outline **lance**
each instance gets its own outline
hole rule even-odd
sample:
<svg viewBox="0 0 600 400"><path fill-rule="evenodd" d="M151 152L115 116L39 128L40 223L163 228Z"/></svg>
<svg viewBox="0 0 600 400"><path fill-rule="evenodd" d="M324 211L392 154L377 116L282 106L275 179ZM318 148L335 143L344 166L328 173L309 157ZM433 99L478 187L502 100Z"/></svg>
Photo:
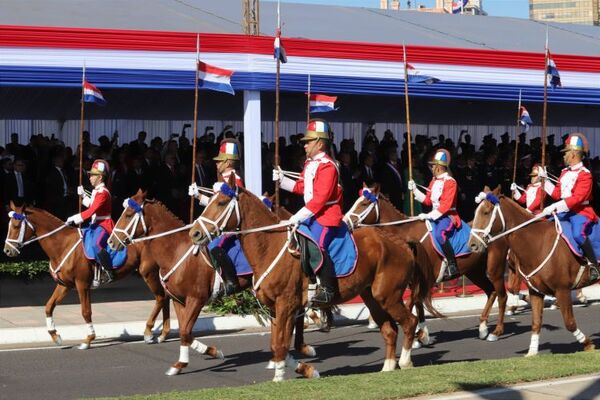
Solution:
<svg viewBox="0 0 600 400"><path fill-rule="evenodd" d="M196 177L196 158L197 148L196 150L197 142L198 104L198 99L199 61L200 63L199 54L200 44L199 38L199 34L197 34L196 49L197 50L196 55L195 81L194 108L193 133L192 160L191 183L194 184ZM192 223L194 219L194 213L195 199L193 195L190 200L190 223Z"/></svg>
<svg viewBox="0 0 600 400"><path fill-rule="evenodd" d="M84 108L85 100L84 102L85 90L85 76L86 70L85 63L84 61L82 73L81 95L80 118L80 135L79 142L80 140L79 153L79 186L83 186L83 142L84 120ZM79 213L83 212L82 211L82 197L78 195L78 201Z"/></svg>
<svg viewBox="0 0 600 400"><path fill-rule="evenodd" d="M278 170L280 166L279 149L279 120L280 98L280 58L278 55L276 58L276 67L275 108L275 128L274 126L275 153L274 160L275 166ZM279 186L279 179L275 183L275 207L279 208L280 203ZM281 30L280 11L280 1L278 0L277 5L277 34L281 35L280 34ZM279 43L280 48L282 43Z"/></svg>
<svg viewBox="0 0 600 400"><path fill-rule="evenodd" d="M306 117L307 125L310 119L310 105L311 85L311 78L310 74L308 74L307 91L307 106Z"/></svg>
<svg viewBox="0 0 600 400"><path fill-rule="evenodd" d="M516 127L515 132L515 147L514 162L513 169L512 182L516 182L516 174L518 155L518 134L520 123L521 102L522 96L522 92L520 89L519 93L519 97L517 111Z"/></svg>
<svg viewBox="0 0 600 400"><path fill-rule="evenodd" d="M412 152L411 145L412 141L411 137L410 114L409 100L408 89L408 74L406 53L406 49L403 44L403 53L404 75L404 90L406 119L407 137L408 167L408 174L409 180L413 180L412 167ZM410 198L410 215L413 216L414 214L414 196L412 190L409 194Z"/></svg>
<svg viewBox="0 0 600 400"><path fill-rule="evenodd" d="M542 125L541 144L541 164L544 169L545 167L545 146L546 142L547 122L547 96L548 92L547 88L548 84L548 63L549 59L548 36L548 25L546 25L545 55L544 57L545 61L544 68L544 84L543 107ZM542 196L540 204L540 210L543 210L544 206L545 194L545 190L542 190ZM542 189L544 186L544 179L542 179Z"/></svg>

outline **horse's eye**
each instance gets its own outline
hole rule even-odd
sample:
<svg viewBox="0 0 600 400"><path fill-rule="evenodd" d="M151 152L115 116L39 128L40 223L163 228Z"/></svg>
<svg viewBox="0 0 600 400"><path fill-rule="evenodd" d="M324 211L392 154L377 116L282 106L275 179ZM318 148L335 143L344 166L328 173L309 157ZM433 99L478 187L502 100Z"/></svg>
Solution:
<svg viewBox="0 0 600 400"><path fill-rule="evenodd" d="M217 204L220 206L226 206L228 202L226 200L222 200L223 201L219 201Z"/></svg>

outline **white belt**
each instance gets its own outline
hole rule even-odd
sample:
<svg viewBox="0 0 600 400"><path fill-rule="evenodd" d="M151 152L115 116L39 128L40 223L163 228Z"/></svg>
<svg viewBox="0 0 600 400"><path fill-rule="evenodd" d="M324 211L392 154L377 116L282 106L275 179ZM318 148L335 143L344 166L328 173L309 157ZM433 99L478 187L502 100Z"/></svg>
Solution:
<svg viewBox="0 0 600 400"><path fill-rule="evenodd" d="M95 221L101 221L105 220L110 219L110 216L97 216L95 219Z"/></svg>
<svg viewBox="0 0 600 400"><path fill-rule="evenodd" d="M334 205L338 203L337 200L333 200L333 201L326 202L325 205Z"/></svg>

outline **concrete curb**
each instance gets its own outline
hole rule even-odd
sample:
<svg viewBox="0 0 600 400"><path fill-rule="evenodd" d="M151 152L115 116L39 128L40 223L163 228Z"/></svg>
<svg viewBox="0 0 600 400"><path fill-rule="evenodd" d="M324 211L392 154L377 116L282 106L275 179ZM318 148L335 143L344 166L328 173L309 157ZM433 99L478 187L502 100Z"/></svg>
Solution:
<svg viewBox="0 0 600 400"><path fill-rule="evenodd" d="M193 332L209 333L245 329L264 328L253 316L231 316L205 316L198 319L193 328ZM141 337L145 328L145 321L129 321L125 322L94 323L97 339L119 339L124 340ZM486 301L485 295L478 294L471 297L460 298L455 296L439 297L433 300L434 307L443 314L447 315L467 312L480 313ZM13 328L0 328L0 345L35 343L51 343L50 337L45 326L37 327ZM369 314L364 304L344 304L339 306L339 313L335 313L335 320L337 324L360 322L366 321ZM87 333L87 329L83 323L79 325L61 325L57 326L58 331L64 341L75 341L83 339ZM594 285L583 289L584 295L591 301L600 301L600 285ZM178 333L177 318L171 318L171 333ZM520 300L515 296L509 295L508 305L518 304ZM154 332L158 334L162 326L156 326ZM521 306L526 303L520 302ZM573 299L575 295L573 291Z"/></svg>

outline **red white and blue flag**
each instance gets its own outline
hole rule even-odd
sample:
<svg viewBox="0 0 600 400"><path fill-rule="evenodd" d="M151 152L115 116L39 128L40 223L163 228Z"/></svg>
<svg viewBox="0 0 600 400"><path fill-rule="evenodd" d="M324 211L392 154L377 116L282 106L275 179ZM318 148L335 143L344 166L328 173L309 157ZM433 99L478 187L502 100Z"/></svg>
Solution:
<svg viewBox="0 0 600 400"><path fill-rule="evenodd" d="M552 58L550 51L548 49L548 58L547 73L550 80L549 81L549 82L554 90L557 87L562 87L560 75L556 65L553 59Z"/></svg>
<svg viewBox="0 0 600 400"><path fill-rule="evenodd" d="M520 115L519 122L524 128L524 132L528 132L533 122L527 110L524 106L520 106Z"/></svg>
<svg viewBox="0 0 600 400"><path fill-rule="evenodd" d="M228 93L234 95L235 93L231 85L230 80L234 72L235 71L228 70L210 65L200 61L198 61L198 69L199 73L198 78L199 87L201 88Z"/></svg>
<svg viewBox="0 0 600 400"><path fill-rule="evenodd" d="M420 83L431 84L439 82L441 80L432 76L421 74L415 67L408 63L406 63L407 72L408 78L408 83Z"/></svg>
<svg viewBox="0 0 600 400"><path fill-rule="evenodd" d="M279 27L276 31L276 35L274 41L274 59L278 59L282 63L287 63L287 59L286 52L283 46L283 44L281 40L281 30Z"/></svg>
<svg viewBox="0 0 600 400"><path fill-rule="evenodd" d="M309 112L311 113L328 112L337 110L338 108L335 107L335 103L338 97L334 96L330 96L319 94L311 94L309 101Z"/></svg>
<svg viewBox="0 0 600 400"><path fill-rule="evenodd" d="M84 80L83 85L83 102L92 102L105 107L106 103L107 103L102 94L94 85Z"/></svg>
<svg viewBox="0 0 600 400"><path fill-rule="evenodd" d="M458 0L456 1L452 1L452 12L453 14L457 14L462 12L464 8L467 4L469 0Z"/></svg>

